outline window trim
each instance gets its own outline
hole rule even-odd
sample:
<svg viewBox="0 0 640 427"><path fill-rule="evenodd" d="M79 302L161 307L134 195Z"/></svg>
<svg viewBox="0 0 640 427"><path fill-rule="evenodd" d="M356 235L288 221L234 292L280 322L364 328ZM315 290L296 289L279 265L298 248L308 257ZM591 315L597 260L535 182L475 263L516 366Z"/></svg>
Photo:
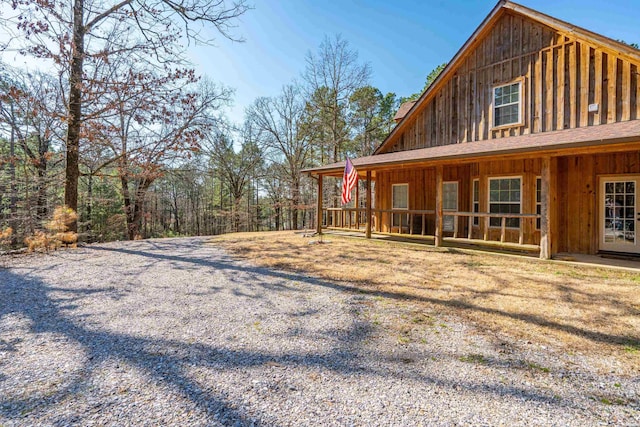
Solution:
<svg viewBox="0 0 640 427"><path fill-rule="evenodd" d="M491 90L491 115L490 119L491 123L491 130L496 130L509 128L523 126L524 124L524 89L525 77L519 77L519 78L493 86ZM517 122L500 125L496 125L495 122L496 117L495 110L497 108L495 104L495 91L500 88L513 85L518 83L519 87L518 112L518 120Z"/></svg>
<svg viewBox="0 0 640 427"><path fill-rule="evenodd" d="M535 204L536 214L538 214L538 206L540 206L540 216L542 213L542 193L541 195L542 189L542 184L541 180L542 180L541 176L536 176L536 178L535 183L536 181L535 190ZM536 226L535 230L537 231L541 230L541 218L536 218L535 224ZM540 183L540 201L538 201L538 183Z"/></svg>
<svg viewBox="0 0 640 427"><path fill-rule="evenodd" d="M459 181L443 181L443 212L458 212L460 203L459 197L459 193L460 189ZM454 209L448 209L444 208L444 186L447 184L455 184L456 194L456 205ZM457 217L449 215L443 214L443 231L448 232L456 232L458 227ZM444 217L453 217L453 227L450 229L446 228L444 224Z"/></svg>
<svg viewBox="0 0 640 427"><path fill-rule="evenodd" d="M522 213L523 205L523 187L524 181L522 175L512 175L510 176L496 176L487 178L487 211L490 212L491 210L491 190L490 188L492 180L511 179L520 179L520 199L519 203L520 207L520 213ZM522 226L522 218L519 218L519 227L513 227L507 226L504 228L514 230L519 230ZM489 223L489 228L494 229L500 229L502 226L491 226L491 217L486 219Z"/></svg>
<svg viewBox="0 0 640 427"><path fill-rule="evenodd" d="M391 205L391 209L394 210L400 210L405 211L409 210L409 184L407 183L399 183L395 184L392 184ZM398 208L394 206L394 190L396 187L400 187L401 186L405 186L407 189L407 204L406 202L407 207L403 208Z"/></svg>
<svg viewBox="0 0 640 427"><path fill-rule="evenodd" d="M481 179L477 178L472 179L471 194L471 213L480 213L480 180ZM480 217L473 217L472 226L475 227L480 227ZM475 187L477 184L478 194L478 198L476 201L475 196ZM477 205L477 212L475 208L476 203Z"/></svg>

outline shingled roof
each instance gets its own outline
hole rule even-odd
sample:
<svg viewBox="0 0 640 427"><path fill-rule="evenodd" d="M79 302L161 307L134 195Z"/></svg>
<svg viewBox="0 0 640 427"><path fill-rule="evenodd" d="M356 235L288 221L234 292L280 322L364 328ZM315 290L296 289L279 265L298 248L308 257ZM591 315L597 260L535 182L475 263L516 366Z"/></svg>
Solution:
<svg viewBox="0 0 640 427"><path fill-rule="evenodd" d="M542 153L592 146L634 142L640 143L640 120L634 120L609 124L503 138L473 142L440 146L368 156L351 160L353 164L360 172L380 167L416 163L423 163L462 159L484 158L497 155L517 154L531 152ZM311 175L317 175L321 174L332 175L342 173L345 163L344 161L314 168L305 169L301 172Z"/></svg>
<svg viewBox="0 0 640 427"><path fill-rule="evenodd" d="M397 112L394 117L394 121L398 122L402 120L407 114L415 104L417 101L413 100L415 101L408 101L401 104Z"/></svg>

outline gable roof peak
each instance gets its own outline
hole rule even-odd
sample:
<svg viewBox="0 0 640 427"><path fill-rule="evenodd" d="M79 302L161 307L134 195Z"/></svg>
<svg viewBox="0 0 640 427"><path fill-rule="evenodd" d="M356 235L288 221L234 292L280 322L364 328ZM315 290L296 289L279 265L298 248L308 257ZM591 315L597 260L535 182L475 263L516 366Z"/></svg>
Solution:
<svg viewBox="0 0 640 427"><path fill-rule="evenodd" d="M515 13L540 23L555 30L594 44L606 47L621 55L636 61L640 61L640 50L621 42L574 25L509 0L500 0L456 53L439 75L408 110L404 116L400 118L395 127L387 137L372 154L377 154L403 129L409 118L417 112L425 101L433 93L438 91L441 85L457 67L466 53L505 12Z"/></svg>

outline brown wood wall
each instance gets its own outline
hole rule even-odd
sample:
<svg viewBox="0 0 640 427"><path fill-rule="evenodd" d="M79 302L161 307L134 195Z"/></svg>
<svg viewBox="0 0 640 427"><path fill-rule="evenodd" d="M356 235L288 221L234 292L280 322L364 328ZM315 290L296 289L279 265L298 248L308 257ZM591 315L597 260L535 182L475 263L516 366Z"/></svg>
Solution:
<svg viewBox="0 0 640 427"><path fill-rule="evenodd" d="M604 154L560 157L558 161L557 191L558 197L558 252L587 253L596 253L598 249L598 223L599 219L598 204L598 177L604 175L629 174L640 174L640 151L626 153Z"/></svg>
<svg viewBox="0 0 640 427"><path fill-rule="evenodd" d="M391 152L565 129L631 120L640 119L640 83L639 64L617 56L614 52L559 33L547 27L516 14L506 13L463 61L455 73L413 118L406 129L383 152ZM494 86L523 77L523 125L499 130L491 130L492 90ZM599 103L598 113L588 113L588 104Z"/></svg>

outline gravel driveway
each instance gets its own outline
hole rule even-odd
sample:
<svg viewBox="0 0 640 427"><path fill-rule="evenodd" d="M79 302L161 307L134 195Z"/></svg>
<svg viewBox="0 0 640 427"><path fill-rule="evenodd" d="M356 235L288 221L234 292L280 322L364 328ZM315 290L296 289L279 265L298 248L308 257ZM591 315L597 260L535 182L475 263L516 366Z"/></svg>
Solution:
<svg viewBox="0 0 640 427"><path fill-rule="evenodd" d="M47 425L57 426L76 425L274 426L303 425L418 425L541 426L640 425L640 379L616 375L616 369L598 373L581 355L558 354L538 345L482 333L471 325L433 313L422 313L412 301L352 290L346 286L300 275L253 267L238 261L200 238L109 243L49 254L4 259L5 268L0 268L0 426Z"/></svg>

